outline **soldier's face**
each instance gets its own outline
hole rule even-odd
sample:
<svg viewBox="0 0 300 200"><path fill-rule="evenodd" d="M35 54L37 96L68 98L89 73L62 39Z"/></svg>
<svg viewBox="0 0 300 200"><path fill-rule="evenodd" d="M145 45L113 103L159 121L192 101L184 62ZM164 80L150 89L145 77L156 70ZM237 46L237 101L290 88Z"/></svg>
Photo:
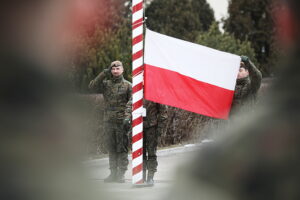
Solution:
<svg viewBox="0 0 300 200"><path fill-rule="evenodd" d="M117 77L123 74L124 70L122 66L118 66L116 67L112 67L111 72L114 77Z"/></svg>
<svg viewBox="0 0 300 200"><path fill-rule="evenodd" d="M238 74L237 80L238 79L239 79L247 77L249 74L248 70L243 67L240 67Z"/></svg>

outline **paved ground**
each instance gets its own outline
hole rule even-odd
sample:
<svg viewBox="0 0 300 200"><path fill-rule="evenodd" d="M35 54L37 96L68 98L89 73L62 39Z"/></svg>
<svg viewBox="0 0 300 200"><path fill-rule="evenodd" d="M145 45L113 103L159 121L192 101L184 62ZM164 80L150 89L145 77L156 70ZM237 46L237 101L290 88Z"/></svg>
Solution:
<svg viewBox="0 0 300 200"><path fill-rule="evenodd" d="M92 161L88 163L90 174L90 178L93 182L93 185L99 188L104 189L112 199L119 199L124 200L128 199L133 200L137 200L141 199L146 200L169 199L167 197L170 189L175 180L176 173L178 166L186 164L188 160L192 157L194 151L197 147L191 145L187 146L159 151L158 156L158 171L155 175L155 183L154 187L146 188L134 188L131 183L131 171L128 170L125 176L127 182L123 184L118 183L114 183L104 184L103 179L109 174L108 165L108 159L105 158L103 159ZM131 161L130 163L129 169L131 169Z"/></svg>

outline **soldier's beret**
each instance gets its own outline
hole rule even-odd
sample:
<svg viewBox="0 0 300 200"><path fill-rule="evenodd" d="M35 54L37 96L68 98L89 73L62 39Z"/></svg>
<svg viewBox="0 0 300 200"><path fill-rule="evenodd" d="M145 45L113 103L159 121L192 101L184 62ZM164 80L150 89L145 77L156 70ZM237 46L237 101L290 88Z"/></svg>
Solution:
<svg viewBox="0 0 300 200"><path fill-rule="evenodd" d="M122 62L120 61L114 61L112 62L110 67L114 67L123 66Z"/></svg>

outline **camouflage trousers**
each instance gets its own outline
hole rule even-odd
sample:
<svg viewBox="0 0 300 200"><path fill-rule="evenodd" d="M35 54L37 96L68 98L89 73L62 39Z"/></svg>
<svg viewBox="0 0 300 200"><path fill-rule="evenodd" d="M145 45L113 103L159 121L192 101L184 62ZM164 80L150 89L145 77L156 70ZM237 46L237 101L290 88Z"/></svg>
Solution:
<svg viewBox="0 0 300 200"><path fill-rule="evenodd" d="M127 132L123 129L122 124L123 123L116 123L106 122L105 125L105 133L106 149L108 150L109 156L109 166L111 170L121 170L126 171L128 166L129 161L128 160L128 149L129 141Z"/></svg>
<svg viewBox="0 0 300 200"><path fill-rule="evenodd" d="M144 170L146 170L146 168L149 172L153 172L153 173L157 171L158 162L157 161L157 156L156 154L158 142L158 138L156 130L156 126L154 127L146 128L144 129L143 144L143 154Z"/></svg>

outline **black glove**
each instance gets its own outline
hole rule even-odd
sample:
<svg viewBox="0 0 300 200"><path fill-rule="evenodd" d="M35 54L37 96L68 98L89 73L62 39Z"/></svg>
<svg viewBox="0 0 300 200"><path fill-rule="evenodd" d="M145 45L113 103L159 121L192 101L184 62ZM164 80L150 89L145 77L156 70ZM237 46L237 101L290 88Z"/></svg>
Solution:
<svg viewBox="0 0 300 200"><path fill-rule="evenodd" d="M243 61L245 64L249 62L249 58L246 56L241 56L242 63Z"/></svg>
<svg viewBox="0 0 300 200"><path fill-rule="evenodd" d="M127 131L130 130L131 126L131 120L129 119L124 119L123 122L123 129Z"/></svg>
<svg viewBox="0 0 300 200"><path fill-rule="evenodd" d="M106 77L111 75L111 67L109 67L103 70L103 71Z"/></svg>

